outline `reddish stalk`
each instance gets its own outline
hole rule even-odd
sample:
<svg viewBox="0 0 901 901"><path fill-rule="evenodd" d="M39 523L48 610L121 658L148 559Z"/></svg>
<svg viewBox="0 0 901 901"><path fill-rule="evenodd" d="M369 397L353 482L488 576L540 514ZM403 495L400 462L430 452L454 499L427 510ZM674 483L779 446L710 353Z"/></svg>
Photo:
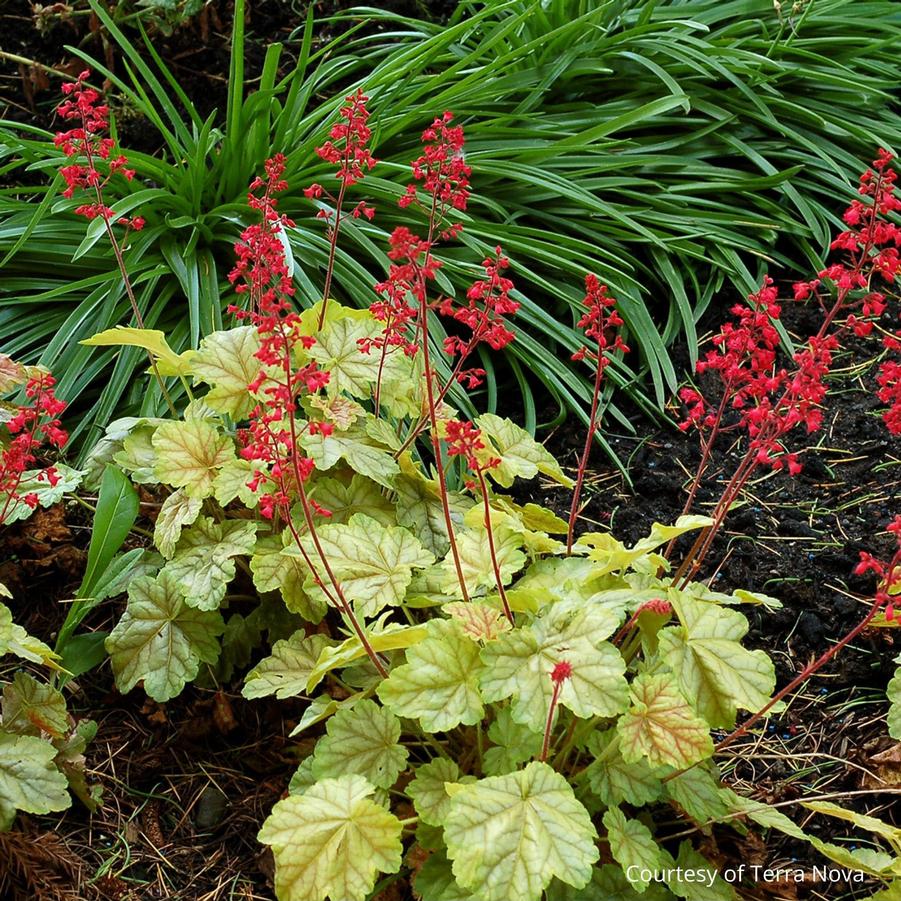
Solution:
<svg viewBox="0 0 901 901"><path fill-rule="evenodd" d="M491 511L488 496L488 489L482 469L480 467L477 471L484 508L484 516L491 559L498 591L506 617L512 626L515 626L514 617L504 587L500 568L497 557L491 519Z"/></svg>
<svg viewBox="0 0 901 901"><path fill-rule="evenodd" d="M546 721L542 746L539 759L543 763L547 761L549 750L554 718L563 684L572 675L572 665L565 661L561 661L555 665L550 675L553 685L553 691Z"/></svg>

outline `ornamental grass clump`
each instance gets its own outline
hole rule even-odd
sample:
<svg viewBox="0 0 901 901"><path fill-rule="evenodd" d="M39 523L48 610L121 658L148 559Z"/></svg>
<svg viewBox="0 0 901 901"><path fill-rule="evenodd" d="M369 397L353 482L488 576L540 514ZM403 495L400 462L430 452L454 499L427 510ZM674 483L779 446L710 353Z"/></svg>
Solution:
<svg viewBox="0 0 901 901"><path fill-rule="evenodd" d="M711 731L744 729L774 703L775 671L767 653L741 645L749 627L743 605L779 607L776 599L746 591L717 592L696 577L751 467L795 468L787 442L795 425L814 426L830 352L825 334L782 370L768 324L778 308L768 284L717 341L703 366L723 379L724 399L710 404L698 388L689 414L707 446L733 427L747 433L748 455L711 517L687 513L629 547L606 531L575 533L606 361L626 351L624 325L610 291L593 275L586 280L585 359L596 368L594 409L576 483L525 429L491 412L467 420L452 405L451 385L476 385L485 374L470 359L478 346L503 347L515 339L517 261L498 248L463 298L440 290L443 246L458 238L471 189L462 130L446 112L427 129L401 204L411 219L389 237L386 279L373 288L370 310L350 309L328 295L308 309L298 310L283 235L295 226L279 209L285 160L275 155L252 185L248 202L256 217L236 246L234 326L209 334L194 351L176 355L157 333L143 336L158 365L183 379L190 401L180 418L135 419L112 430L89 462L110 461L159 498L152 551L129 584L126 609L105 641L117 685L125 693L139 684L159 703L170 700L195 678L221 684L244 670L243 696L308 699L291 735L315 736L258 836L274 853L276 891L281 901L359 901L399 879L398 891L429 901L692 897L678 872L706 869L719 898L739 897L682 827L706 832L705 853L724 830L775 829L809 843L824 857L888 883L901 872L901 841L887 825L829 805L799 802L874 835L864 851L824 841L765 803L733 792L720 778ZM343 166L365 152L365 97L352 94L338 118L354 131L335 129L325 157ZM539 476L575 491L568 522L537 503L519 503L506 489ZM337 236L347 199L310 192ZM454 322L446 343L431 341L434 316ZM677 538L699 536L682 562L670 562ZM108 331L94 340L137 342L136 330ZM365 154L353 188L363 192L371 158ZM647 873L676 873L653 887Z"/></svg>

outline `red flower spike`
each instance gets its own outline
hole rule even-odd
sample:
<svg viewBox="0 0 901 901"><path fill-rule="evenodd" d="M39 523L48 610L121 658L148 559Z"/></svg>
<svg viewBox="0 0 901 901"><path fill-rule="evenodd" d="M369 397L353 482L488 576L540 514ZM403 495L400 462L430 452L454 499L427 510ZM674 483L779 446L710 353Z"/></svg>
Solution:
<svg viewBox="0 0 901 901"><path fill-rule="evenodd" d="M550 674L552 682L556 685L559 685L571 677L573 670L572 665L565 661L559 661L554 667Z"/></svg>

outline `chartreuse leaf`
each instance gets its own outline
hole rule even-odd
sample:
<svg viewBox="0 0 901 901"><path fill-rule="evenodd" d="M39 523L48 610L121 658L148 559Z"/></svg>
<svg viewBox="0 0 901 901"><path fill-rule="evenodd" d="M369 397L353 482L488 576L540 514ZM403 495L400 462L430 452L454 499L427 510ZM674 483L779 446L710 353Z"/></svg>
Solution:
<svg viewBox="0 0 901 901"><path fill-rule="evenodd" d="M666 782L664 787L666 795L683 812L702 827L726 815L729 809L729 796L720 783L719 777L703 766L695 766Z"/></svg>
<svg viewBox="0 0 901 901"><path fill-rule="evenodd" d="M170 376L186 376L191 374L191 360L195 352L187 351L181 354L176 354L169 345L163 332L159 330L120 326L116 326L96 334L87 339L81 340L80 344L90 346L118 347L127 346L140 347L150 352L156 361L161 375Z"/></svg>
<svg viewBox="0 0 901 901"><path fill-rule="evenodd" d="M317 529L319 545L326 556L333 574L339 582L346 597L353 602L361 615L368 617L374 616L386 606L395 606L402 601L412 578L412 570L430 565L435 559L408 530L394 526L385 526L369 516L361 513L353 515L347 524L326 524ZM319 562L318 550L310 536L303 538L305 549L315 565ZM311 595L318 596L321 592L310 575L305 588ZM300 555L299 549L290 545L283 553L290 555ZM329 584L329 578L323 571L320 576L325 584Z"/></svg>
<svg viewBox="0 0 901 901"><path fill-rule="evenodd" d="M536 756L541 749L542 735L515 721L509 706L500 708L488 730L488 737L494 746L484 751L483 768L487 775L502 775L512 772L525 762Z"/></svg>
<svg viewBox="0 0 901 901"><path fill-rule="evenodd" d="M719 874L716 867L693 847L690 841L683 841L680 845L674 868L669 868L671 876L666 882L675 895L687 901L733 901L738 898L734 889Z"/></svg>
<svg viewBox="0 0 901 901"><path fill-rule="evenodd" d="M464 634L475 641L489 641L493 640L503 633L511 630L512 626L510 622L499 609L488 605L472 601L466 602L461 601L444 604L442 609L460 623Z"/></svg>
<svg viewBox="0 0 901 901"><path fill-rule="evenodd" d="M233 442L226 436L219 433L214 426L203 420L167 421L157 427L152 437L152 444L156 457L154 473L160 482L175 488L184 488L188 497L202 498L212 495L214 479L219 469L226 463L235 458Z"/></svg>
<svg viewBox="0 0 901 901"><path fill-rule="evenodd" d="M414 877L413 884L416 896L424 901L474 901L475 897L472 893L460 887L456 881L450 864L443 847L430 854Z"/></svg>
<svg viewBox="0 0 901 901"><path fill-rule="evenodd" d="M250 521L235 520L217 523L208 517L201 517L191 527L182 534L173 557L162 570L173 580L189 606L204 610L215 610L224 598L227 586L236 575L235 557L250 554L254 548L257 524Z"/></svg>
<svg viewBox="0 0 901 901"><path fill-rule="evenodd" d="M585 901L674 901L674 897L662 884L654 883L638 892L632 887L621 868L614 864L606 864L598 869L590 887L597 886L599 893L596 898L591 896Z"/></svg>
<svg viewBox="0 0 901 901"><path fill-rule="evenodd" d="M366 514L385 526L397 525L393 506L383 494L379 486L364 476L355 473L349 483L333 478L320 478L313 483L312 496L317 502L331 513L329 523L345 523L356 513Z"/></svg>
<svg viewBox="0 0 901 901"><path fill-rule="evenodd" d="M308 351L309 357L319 363L320 368L330 374L327 391L330 396L344 392L360 398L369 398L378 376L380 353L361 353L359 340L374 337L383 329L376 321L345 318L329 324L316 334L316 342Z"/></svg>
<svg viewBox="0 0 901 901"><path fill-rule="evenodd" d="M334 648L324 648L307 684L307 689L309 693L327 673L334 669L347 666L367 653L358 636L353 636ZM397 624L389 624L381 629L370 629L367 638L371 647L377 652L381 652L407 648L426 637L427 631L425 624L404 627Z"/></svg>
<svg viewBox="0 0 901 901"><path fill-rule="evenodd" d="M295 544L290 529L285 529L281 535L262 539L257 542L250 564L254 584L259 592L279 591L287 608L312 623L320 623L327 610L327 603L320 593L315 596L304 591L304 584L310 572L302 558L282 553L284 548Z"/></svg>
<svg viewBox="0 0 901 901"><path fill-rule="evenodd" d="M741 646L740 640L748 631L748 621L742 614L686 595L671 598L681 625L664 629L659 635L659 652L662 659L672 670L678 687L685 698L690 698L697 711L712 728L729 728L735 724L737 708L753 711L766 705L775 684L774 664L763 650L749 651Z"/></svg>
<svg viewBox="0 0 901 901"><path fill-rule="evenodd" d="M48 742L33 736L9 734L0 730L0 831L5 831L11 826L16 810L34 814L43 814L63 810L70 806L67 778L55 767L56 748Z"/></svg>
<svg viewBox="0 0 901 901"><path fill-rule="evenodd" d="M394 714L365 698L349 708L340 709L328 722L327 734L317 742L312 767L313 776L318 780L331 778L350 773L362 775L375 787L390 788L406 765L408 750L398 743L401 732L400 722Z"/></svg>
<svg viewBox="0 0 901 901"><path fill-rule="evenodd" d="M304 433L299 439L301 444L320 471L329 470L342 459L356 472L371 479L381 485L390 489L399 470L399 466L391 453L380 447L373 445L365 432L352 429L345 432L335 432L330 435Z"/></svg>
<svg viewBox="0 0 901 901"><path fill-rule="evenodd" d="M496 588L496 578L486 528L481 525L457 533L456 540L463 577L470 595L475 595L485 588ZM493 528L493 534L497 564L504 584L509 584L515 574L522 569L526 561L526 556L521 549L522 537L501 523ZM446 594L459 594L459 582L453 554L449 553L442 563L444 579L440 586Z"/></svg>
<svg viewBox="0 0 901 901"><path fill-rule="evenodd" d="M35 495L39 506L46 508L58 503L66 493L73 492L82 481L83 472L60 463L54 466L59 480L53 485L49 482L41 469L24 471L15 491L19 498L29 495ZM20 499L10 502L4 514L3 525L9 525L18 521L27 519L33 512L33 508Z"/></svg>
<svg viewBox="0 0 901 901"><path fill-rule="evenodd" d="M687 767L712 755L713 745L707 724L697 716L673 684L673 676L666 674L653 676L643 673L636 677L631 686L632 706L620 719L617 725L623 759L630 764L644 759L653 767L670 765L675 768Z"/></svg>
<svg viewBox="0 0 901 901"><path fill-rule="evenodd" d="M257 494L247 486L251 481L257 468L252 462L239 458L230 458L219 469L213 481L213 495L220 506L225 507L234 500L238 498L245 507L252 509L257 508L259 500Z"/></svg>
<svg viewBox="0 0 901 901"><path fill-rule="evenodd" d="M378 872L393 873L400 869L402 848L400 837L403 826L397 818L370 798L375 788L359 775L349 774L319 781L301 794L294 794L276 804L259 833L258 840L272 847L276 863L276 893L281 901L338 901L362 901L372 889Z"/></svg>
<svg viewBox="0 0 901 901"><path fill-rule="evenodd" d="M611 807L604 813L603 822L606 829L611 855L622 868L629 883L640 892L649 885L651 880L642 877L659 870L665 861L664 855L647 827L637 819L627 819L618 807Z"/></svg>
<svg viewBox="0 0 901 901"><path fill-rule="evenodd" d="M12 682L4 685L2 703L2 726L5 731L21 734L39 735L44 731L55 738L61 738L69 729L65 699L61 692L46 683L39 682L26 672L16 672Z"/></svg>
<svg viewBox="0 0 901 901"><path fill-rule="evenodd" d="M512 715L514 719L537 732L543 732L553 691L550 674L558 662L566 661L572 666L572 676L564 682L559 694L559 702L581 718L596 716L614 716L622 712L628 704L628 687L624 677L625 663L619 652L611 643L602 641L616 628L616 618L600 608L573 606L568 607L561 604L554 607L531 626L506 633L482 649L481 658L485 666L481 679L482 696L487 703L513 697Z"/></svg>
<svg viewBox="0 0 901 901"><path fill-rule="evenodd" d="M257 401L247 389L260 372L261 363L255 356L260 347L260 338L255 326L242 326L212 333L201 341L199 351L191 358L191 368L196 384L201 381L212 387L203 399L206 404L216 411L230 415L236 421L246 418Z"/></svg>
<svg viewBox="0 0 901 901"><path fill-rule="evenodd" d="M427 623L427 638L408 649L405 664L392 669L388 678L379 684L378 695L382 702L398 716L419 720L424 729L429 732L446 731L460 724L472 725L482 720L484 713L478 683L481 667L478 644L465 635L459 623L453 620L433 619Z"/></svg>
<svg viewBox="0 0 901 901"><path fill-rule="evenodd" d="M189 496L183 488L179 488L165 499L162 504L154 528L154 544L163 556L168 559L172 557L184 527L192 524L200 513L202 502L200 498Z"/></svg>
<svg viewBox="0 0 901 901"><path fill-rule="evenodd" d="M405 789L406 793L413 802L421 821L431 826L442 826L450 808L451 798L445 784L455 785L459 783L467 784L475 781L474 777L468 776L461 777L460 770L456 763L448 759L439 757L416 768L414 777Z"/></svg>
<svg viewBox="0 0 901 901"><path fill-rule="evenodd" d="M540 473L567 487L572 487L573 481L565 475L555 458L524 429L509 420L487 412L476 419L476 423L497 451L497 455L490 451L489 456L498 456L501 460L500 465L489 470L489 475L499 484L504 487L510 487L516 477L531 479Z"/></svg>
<svg viewBox="0 0 901 901"><path fill-rule="evenodd" d="M8 646L13 637L14 629L12 614L8 607L0 601L0 657L6 654ZM0 596L10 598L11 594L6 587L0 582Z"/></svg>
<svg viewBox="0 0 901 901"><path fill-rule="evenodd" d="M889 682L886 690L890 705L887 717L888 732L891 737L897 740L901 740L901 669L897 669L893 677ZM901 664L901 656L895 660Z"/></svg>
<svg viewBox="0 0 901 901"><path fill-rule="evenodd" d="M0 602L0 657L6 654L13 654L20 658L35 663L48 665L56 669L60 668L54 662L60 658L43 642L29 635L24 628L13 622L12 613L6 605ZM4 592L2 596L11 597L3 585Z"/></svg>
<svg viewBox="0 0 901 901"><path fill-rule="evenodd" d="M444 825L445 840L457 882L481 901L508 901L513 898L523 901L537 901L554 876L572 886L583 887L591 880L593 862L597 861L596 831L586 810L576 799L567 780L545 763L533 762L521 771L502 776L485 778L473 784L456 786Z"/></svg>
<svg viewBox="0 0 901 901"><path fill-rule="evenodd" d="M662 777L666 771L658 767L653 767L643 758L630 764L625 761L621 752L620 743L615 728L602 732L593 732L588 745L589 753L595 758L586 769L585 774L592 792L607 806L611 807L624 802L637 806L642 806L656 801L661 795L663 790Z"/></svg>
<svg viewBox="0 0 901 901"><path fill-rule="evenodd" d="M195 678L201 663L215 664L219 651L218 637L224 630L224 624L218 611L205 611L187 606L173 578L164 571L155 578L142 576L129 584L127 608L122 618L105 641L119 690L126 694L142 679L147 695L162 703L176 696L187 682Z"/></svg>
<svg viewBox="0 0 901 901"><path fill-rule="evenodd" d="M251 699L275 694L277 698L282 699L305 693L308 679L324 647L331 643L324 635L315 634L308 636L301 630L287 639L277 641L273 646L270 656L263 659L246 675L242 693L245 698Z"/></svg>

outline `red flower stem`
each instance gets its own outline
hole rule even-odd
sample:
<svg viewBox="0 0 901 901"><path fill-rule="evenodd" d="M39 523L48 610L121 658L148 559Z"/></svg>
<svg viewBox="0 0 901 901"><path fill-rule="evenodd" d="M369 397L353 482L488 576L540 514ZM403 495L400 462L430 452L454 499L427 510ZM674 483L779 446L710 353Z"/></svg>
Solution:
<svg viewBox="0 0 901 901"><path fill-rule="evenodd" d="M342 215L343 203L347 185L345 178L340 178L341 183L336 204L335 220L330 240L329 255L323 294L323 302L317 328L322 329L325 323L327 306L329 299L336 255L336 251ZM345 142L343 168L345 173L351 157L351 146L349 139Z"/></svg>
<svg viewBox="0 0 901 901"><path fill-rule="evenodd" d="M488 498L488 487L483 473L480 468L477 472L483 501L485 524L488 538L489 550L499 595L503 605L505 615L512 626L515 626L514 617L507 598L497 557L490 512L490 506Z"/></svg>
<svg viewBox="0 0 901 901"><path fill-rule="evenodd" d="M387 359L387 342L383 341L380 351L380 357L374 394L374 415L376 419L380 419L381 390L384 367ZM389 313L386 319L386 323L385 334L388 334L391 327L391 314Z"/></svg>
<svg viewBox="0 0 901 901"><path fill-rule="evenodd" d="M554 717L560 694L563 682L562 681L554 681L554 685L544 732L542 747L539 759L542 762L546 762L549 751Z"/></svg>
<svg viewBox="0 0 901 901"><path fill-rule="evenodd" d="M428 309L425 272L427 270L434 237L437 197L433 195L429 219L426 255L422 266L419 271L420 278L419 303L419 332L421 336L423 359L423 365L436 470L438 476L437 480L444 518L455 568L463 599L470 600L464 577L450 512L443 458L438 430L436 404L434 395L433 374L430 361L428 322Z"/></svg>
<svg viewBox="0 0 901 901"><path fill-rule="evenodd" d="M592 403L585 443L578 467L576 483L573 493L568 525L566 554L570 555L572 551L575 525L580 509L581 494L586 470L597 427L597 417L600 392L603 376L603 367L600 355L602 351L599 342L595 378L592 397Z"/></svg>

